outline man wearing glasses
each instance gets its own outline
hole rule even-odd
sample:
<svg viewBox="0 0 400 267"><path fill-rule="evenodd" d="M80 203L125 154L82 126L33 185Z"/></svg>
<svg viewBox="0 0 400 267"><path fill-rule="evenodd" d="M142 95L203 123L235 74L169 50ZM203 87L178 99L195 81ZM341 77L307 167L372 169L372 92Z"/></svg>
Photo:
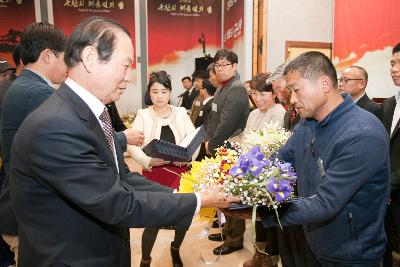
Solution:
<svg viewBox="0 0 400 267"><path fill-rule="evenodd" d="M238 59L237 55L233 52L222 49L217 52L214 58L214 67L218 81L222 86L216 93L213 99L211 110L208 120L205 146L207 154L214 155L217 148L223 145L224 141L235 135L240 133L245 128L247 119L249 114L249 104L247 92L242 83L237 75ZM226 255L243 248L243 234L245 230L245 220L228 217L223 229L224 243L213 250L214 255ZM209 239L213 241L222 241L222 237L218 234L209 235Z"/></svg>
<svg viewBox="0 0 400 267"><path fill-rule="evenodd" d="M339 80L339 91L349 93L356 105L374 114L379 120L381 116L381 110L378 104L377 104L368 97L365 91L368 81L368 75L365 69L361 67L357 66L351 66L343 71L340 79Z"/></svg>

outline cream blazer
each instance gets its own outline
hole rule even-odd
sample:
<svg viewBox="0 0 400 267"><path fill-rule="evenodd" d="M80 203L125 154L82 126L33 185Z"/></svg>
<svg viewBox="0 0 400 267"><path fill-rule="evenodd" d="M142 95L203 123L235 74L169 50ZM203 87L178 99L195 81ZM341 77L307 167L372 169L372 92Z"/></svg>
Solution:
<svg viewBox="0 0 400 267"><path fill-rule="evenodd" d="M160 139L161 130L162 126L169 125L175 137L176 144L180 144L184 138L195 130L195 128L189 117L185 108L170 105L172 112L168 118L162 119L156 116L152 106L145 109L138 110L134 121L131 127L144 133L144 142L142 147L128 145L127 151L135 161L139 163L144 169L149 169L149 164L151 157L147 156L142 150L142 148L155 138ZM193 161L197 157L199 148L192 157Z"/></svg>

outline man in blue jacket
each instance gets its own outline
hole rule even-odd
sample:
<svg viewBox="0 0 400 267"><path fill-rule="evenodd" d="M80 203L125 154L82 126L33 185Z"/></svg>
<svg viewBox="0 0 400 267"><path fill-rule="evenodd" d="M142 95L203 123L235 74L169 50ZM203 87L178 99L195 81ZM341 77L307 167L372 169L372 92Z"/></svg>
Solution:
<svg viewBox="0 0 400 267"><path fill-rule="evenodd" d="M328 57L318 52L307 52L299 56L289 63L284 73L288 88L292 91L291 100L302 119L296 127L292 136L280 152L280 158L293 164L298 175L298 188L299 200L293 204L289 208L280 218L282 225L302 224L306 235L307 241L321 266L378 266L384 251L386 240L384 228L384 220L389 190L389 143L388 136L383 126L374 115L356 106L348 94L341 95L338 90L336 70ZM277 225L274 215L263 219L264 226Z"/></svg>

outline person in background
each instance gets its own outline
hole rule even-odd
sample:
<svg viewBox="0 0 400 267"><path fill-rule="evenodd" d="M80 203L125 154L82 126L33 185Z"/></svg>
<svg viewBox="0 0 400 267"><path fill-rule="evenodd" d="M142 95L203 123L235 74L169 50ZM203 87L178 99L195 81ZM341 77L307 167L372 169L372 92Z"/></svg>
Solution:
<svg viewBox="0 0 400 267"><path fill-rule="evenodd" d="M250 110L254 110L256 106L255 104L251 93L252 93L251 84L252 80L247 80L249 81L244 82L244 86L248 94L249 98L249 100Z"/></svg>
<svg viewBox="0 0 400 267"><path fill-rule="evenodd" d="M276 96L271 83L266 81L270 75L265 73L255 75L250 82L251 88L250 92L254 101L256 109L251 112L247 121L245 130L261 130L269 123L275 123L280 126L283 126L284 121L284 117L286 110L279 104L275 104ZM276 228L270 228L266 229L263 227L261 222L256 222L256 245L258 249L256 249L252 260L244 262L243 267L266 267L264 266L277 267L278 261L279 261L277 236L277 232ZM259 252L264 250L267 254Z"/></svg>
<svg viewBox="0 0 400 267"><path fill-rule="evenodd" d="M343 71L339 80L339 91L348 93L352 98L356 105L372 113L379 119L381 118L381 107L376 103L369 98L365 91L368 81L368 75L367 71L363 68L358 66L351 66Z"/></svg>
<svg viewBox="0 0 400 267"><path fill-rule="evenodd" d="M397 93L393 96L385 100L382 105L382 122L385 127L387 132L390 137L390 165L391 169L390 178L390 185L391 190L390 195L390 200L387 207L386 226L386 231L389 241L387 246L383 263L384 267L394 266L392 260L392 254L396 255L397 260L394 264L400 264L399 256L400 252L400 133L399 129L400 125L400 58L400 42L392 48L392 54L390 62L391 67L390 72L394 84L397 88Z"/></svg>
<svg viewBox="0 0 400 267"><path fill-rule="evenodd" d="M202 108L197 119L196 120L194 125L196 128L199 127L204 124L207 124L207 120L211 111L211 106L213 97L215 93L216 89L211 83L209 80L203 80L202 83L202 89L200 89L200 94L203 99L204 99L202 103Z"/></svg>
<svg viewBox="0 0 400 267"><path fill-rule="evenodd" d="M48 23L34 23L27 26L22 35L19 48L20 59L25 67L17 78L10 87L4 100L1 117L1 144L3 156L3 160L6 178L0 196L0 231L3 235L4 240L9 244L15 255L17 263L19 244L17 222L12 207L12 203L10 193L10 172L9 167L13 140L22 123L30 113L36 109L54 92L53 83L62 83L65 79L67 75L67 68L64 62L64 50L66 43L66 37L62 31L56 27Z"/></svg>
<svg viewBox="0 0 400 267"><path fill-rule="evenodd" d="M262 73L256 75L251 82L251 94L255 104L256 109L251 112L248 118L246 125L246 129L262 129L266 124L271 123L278 123L279 126L283 126L284 117L286 110L280 104L276 104L276 95L273 89L272 84L266 82L270 74Z"/></svg>
<svg viewBox="0 0 400 267"><path fill-rule="evenodd" d="M199 94L199 91L194 89L193 87L191 78L188 76L182 78L182 84L185 90L186 91L179 96L183 99L180 106L185 108L188 112L190 112L192 105L194 101Z"/></svg>
<svg viewBox="0 0 400 267"><path fill-rule="evenodd" d="M206 151L208 155L215 155L216 149L224 144L224 141L244 130L249 113L249 104L248 95L243 85L240 81L237 74L238 62L238 57L234 52L222 49L218 51L214 57L214 67L218 81L222 86L216 93L213 99L211 113L208 120L207 125L205 144ZM226 216L227 220L223 229L224 243L213 250L214 255L226 255L243 248L243 234L245 230L245 220ZM213 241L222 241L221 235L217 234L211 234L208 238Z"/></svg>
<svg viewBox="0 0 400 267"><path fill-rule="evenodd" d="M145 136L143 145L146 145L155 138L177 144L180 144L184 138L195 130L195 129L186 112L186 109L182 107L176 107L168 104L170 99L172 87L170 78L165 71L161 71L154 74L149 80L148 89L153 105L148 108L139 110L132 125L132 128L143 132ZM143 175L150 180L173 189L178 189L180 180L179 174L187 171L187 163L181 162L169 162L162 159L148 157L139 146L129 146L127 151L129 152L132 158L136 161L144 168ZM142 254L141 267L150 266L151 260L151 252L155 242L159 229L157 228L145 228L142 237ZM178 267L183 265L179 252L180 247L187 231L175 229L175 236L170 248L173 264L173 266ZM193 159L197 158L198 152L193 155Z"/></svg>
<svg viewBox="0 0 400 267"><path fill-rule="evenodd" d="M15 79L15 71L16 69L11 66L6 60L1 60L0 58L0 82L6 80Z"/></svg>
<svg viewBox="0 0 400 267"><path fill-rule="evenodd" d="M283 127L288 130L292 131L297 123L300 121L300 116L296 110L294 106L290 101L291 96L291 92L286 86L286 82L283 76L284 70L287 64L283 63L283 64L279 65L275 71L271 74L267 82L271 82L278 99L279 103L287 110L284 119L284 123Z"/></svg>
<svg viewBox="0 0 400 267"><path fill-rule="evenodd" d="M193 102L190 113L190 118L193 124L194 124L202 108L202 102L205 100L200 96L199 92L202 88L202 81L207 79L209 78L208 73L208 72L203 70L199 70L194 73L193 77L194 83L194 89L198 92L197 96Z"/></svg>
<svg viewBox="0 0 400 267"><path fill-rule="evenodd" d="M222 87L222 85L218 80L216 74L216 73L213 61L212 64L211 62L207 68L207 71L209 75L209 80L212 85L216 88L218 89Z"/></svg>
<svg viewBox="0 0 400 267"><path fill-rule="evenodd" d="M203 80L202 83L202 87L203 87L200 91L200 96L201 94L203 99L204 99L202 104L203 106L195 123L195 128L199 127L203 125L204 128L207 129L207 125L209 116L211 112L212 100L213 97L217 89L213 86L209 80ZM200 161L206 157L206 152L204 142L202 142L202 143L198 157L197 156L196 161Z"/></svg>
<svg viewBox="0 0 400 267"><path fill-rule="evenodd" d="M14 258L14 253L10 250L10 246L4 241L2 237L0 237L0 267L6 267L11 266L15 263ZM4 100L6 94L10 86L15 79L15 75L8 75L7 74L8 78L0 81L0 117L1 115L2 107ZM0 191L5 179L5 174L4 167L1 160L0 163ZM0 60L0 70L8 70L12 67L4 60ZM1 146L0 148L0 154L1 152Z"/></svg>

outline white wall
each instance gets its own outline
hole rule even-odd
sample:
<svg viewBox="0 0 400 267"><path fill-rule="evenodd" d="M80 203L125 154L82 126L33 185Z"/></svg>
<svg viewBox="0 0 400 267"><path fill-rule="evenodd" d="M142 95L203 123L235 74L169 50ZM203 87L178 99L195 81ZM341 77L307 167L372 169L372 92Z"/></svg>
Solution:
<svg viewBox="0 0 400 267"><path fill-rule="evenodd" d="M267 19L267 60L266 65L267 71L272 71L285 60L285 41L325 42L332 43L333 39L333 0L268 0Z"/></svg>

